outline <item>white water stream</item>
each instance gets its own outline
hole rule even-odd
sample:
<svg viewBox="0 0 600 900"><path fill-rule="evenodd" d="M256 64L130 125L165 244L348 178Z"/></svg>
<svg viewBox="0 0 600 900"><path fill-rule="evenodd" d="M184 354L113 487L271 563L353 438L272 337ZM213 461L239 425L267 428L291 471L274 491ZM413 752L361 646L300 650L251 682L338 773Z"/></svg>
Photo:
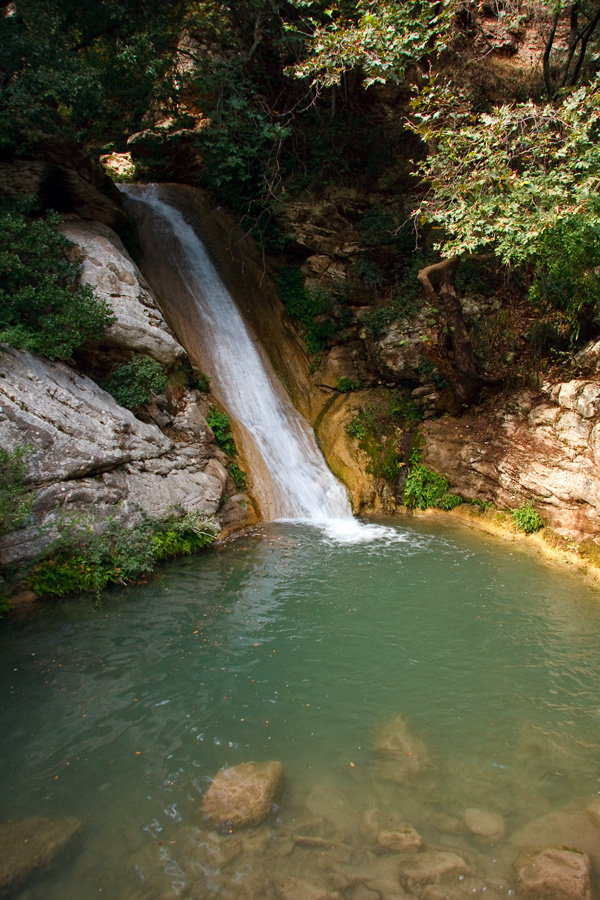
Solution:
<svg viewBox="0 0 600 900"><path fill-rule="evenodd" d="M202 242L179 210L161 200L156 185L149 185L128 193L152 211L155 229L160 233L167 227L172 233L164 243L165 264L175 267L179 278L194 299L203 333L203 351L212 383L227 409L252 437L268 471L271 482L271 517L275 519L302 519L331 528L334 520L339 520L335 530L339 539L356 540L358 529L353 520L345 489L330 472L316 443L312 429L281 390L276 390L276 375L258 351L234 302L214 267Z"/></svg>

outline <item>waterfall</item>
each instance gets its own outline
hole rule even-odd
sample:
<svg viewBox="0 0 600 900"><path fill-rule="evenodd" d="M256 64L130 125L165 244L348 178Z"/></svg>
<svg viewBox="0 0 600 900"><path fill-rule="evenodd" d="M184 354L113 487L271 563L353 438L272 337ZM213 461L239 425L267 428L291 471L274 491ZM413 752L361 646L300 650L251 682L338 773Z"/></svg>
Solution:
<svg viewBox="0 0 600 900"><path fill-rule="evenodd" d="M202 331L202 357L215 394L238 424L263 461L261 475L267 479L259 498L265 519L302 519L320 523L333 519L351 519L351 511L344 487L333 476L316 444L313 430L293 405L283 390L266 356L261 355L237 307L214 267L202 242L180 211L162 200L155 185L123 189L132 199L140 202L151 217L152 228L160 241L161 267L168 273L161 281L160 295L165 299L165 291L172 291L171 303L177 303L177 292L185 291L193 302L191 310L197 314L197 323L189 322L190 327ZM244 441L244 448L248 458L253 456Z"/></svg>

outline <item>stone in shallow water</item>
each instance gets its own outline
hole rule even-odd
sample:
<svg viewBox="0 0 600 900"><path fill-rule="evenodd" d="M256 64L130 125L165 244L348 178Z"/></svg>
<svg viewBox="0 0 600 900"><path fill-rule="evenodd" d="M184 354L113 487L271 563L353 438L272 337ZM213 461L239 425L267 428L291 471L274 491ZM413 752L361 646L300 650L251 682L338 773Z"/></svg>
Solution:
<svg viewBox="0 0 600 900"><path fill-rule="evenodd" d="M411 732L409 725L404 717L397 715L385 719L376 729L373 749L385 762L380 774L386 778L401 783L430 769L431 763L425 743Z"/></svg>
<svg viewBox="0 0 600 900"><path fill-rule="evenodd" d="M463 818L465 824L471 833L493 840L497 840L504 835L506 828L506 823L504 817L498 814L475 808L470 808L465 810Z"/></svg>
<svg viewBox="0 0 600 900"><path fill-rule="evenodd" d="M379 845L384 848L395 851L418 850L422 845L422 839L415 829L408 823L399 826L391 831L381 831L378 835L377 840Z"/></svg>
<svg viewBox="0 0 600 900"><path fill-rule="evenodd" d="M458 877L473 874L471 869L462 857L452 851L436 850L427 850L416 856L415 862L403 868L402 876L410 890L432 883L436 884L448 877L454 879Z"/></svg>
<svg viewBox="0 0 600 900"><path fill-rule="evenodd" d="M0 823L0 846L2 850L0 858L0 897L8 894L20 887L35 873L50 866L60 852L67 846L81 826L81 822L73 817L57 819L36 817L20 821Z"/></svg>
<svg viewBox="0 0 600 900"><path fill-rule="evenodd" d="M203 811L210 821L218 827L227 827L236 828L261 822L269 815L275 798L281 786L283 778L283 765L275 760L263 763L248 762L222 770L215 777L203 800Z"/></svg>
<svg viewBox="0 0 600 900"><path fill-rule="evenodd" d="M582 852L558 847L549 847L523 855L514 863L519 887L518 892L520 900L592 900L591 875L591 863L588 855Z"/></svg>

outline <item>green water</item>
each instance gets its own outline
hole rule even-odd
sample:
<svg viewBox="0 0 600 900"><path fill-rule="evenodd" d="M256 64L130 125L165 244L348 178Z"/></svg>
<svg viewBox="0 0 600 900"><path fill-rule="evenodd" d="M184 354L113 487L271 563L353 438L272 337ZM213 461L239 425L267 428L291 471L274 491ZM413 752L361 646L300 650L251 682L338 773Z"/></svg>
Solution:
<svg viewBox="0 0 600 900"><path fill-rule="evenodd" d="M168 897L276 897L278 879L294 876L334 890L347 899L388 896L367 884L392 858L401 866L404 856L381 850L377 834L399 822L410 822L423 839L421 854L433 847L453 850L468 862L474 875L453 882L453 889L506 897L513 889L511 867L524 826L569 805L588 804L600 795L600 594L513 548L461 529L400 522L389 537L362 544L339 544L307 526L272 525L221 550L170 563L149 583L55 605L27 623L5 623L0 630L2 693L0 716L2 820L37 816L79 816L86 824L72 849L54 869L16 895L29 900L84 900L100 896L124 900L161 900ZM202 820L201 798L218 769L245 761L279 759L285 765L285 789L269 823L236 835L207 836ZM423 771L394 774L391 761L374 752L374 734L397 716L426 759ZM506 828L502 837L482 838L464 826L464 811L472 807L501 816ZM293 843L299 833L312 840Z"/></svg>

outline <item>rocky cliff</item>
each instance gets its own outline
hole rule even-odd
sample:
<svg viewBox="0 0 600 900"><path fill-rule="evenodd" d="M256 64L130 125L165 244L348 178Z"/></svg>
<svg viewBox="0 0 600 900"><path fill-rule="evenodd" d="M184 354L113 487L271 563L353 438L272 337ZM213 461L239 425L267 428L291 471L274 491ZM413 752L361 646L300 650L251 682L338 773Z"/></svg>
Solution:
<svg viewBox="0 0 600 900"><path fill-rule="evenodd" d="M186 352L174 336L147 285L116 233L105 224L69 218L62 229L83 253L82 280L90 284L110 305L117 319L98 344L88 347L80 362L79 371L64 363L48 361L0 344L0 446L7 448L26 447L27 474L26 483L33 497L32 515L22 528L0 538L0 558L3 568L30 562L56 537L56 525L62 516L89 516L99 526L111 515L128 525L137 522L142 512L153 518L163 518L176 510L216 514L220 509L225 531L252 520L250 499L236 488L225 468L227 457L214 443L214 436L205 419L211 401L197 389L184 388L155 398L146 408L143 422L82 371L101 370L103 362L140 353L159 361L167 371L186 359ZM226 489L229 498L223 503Z"/></svg>

